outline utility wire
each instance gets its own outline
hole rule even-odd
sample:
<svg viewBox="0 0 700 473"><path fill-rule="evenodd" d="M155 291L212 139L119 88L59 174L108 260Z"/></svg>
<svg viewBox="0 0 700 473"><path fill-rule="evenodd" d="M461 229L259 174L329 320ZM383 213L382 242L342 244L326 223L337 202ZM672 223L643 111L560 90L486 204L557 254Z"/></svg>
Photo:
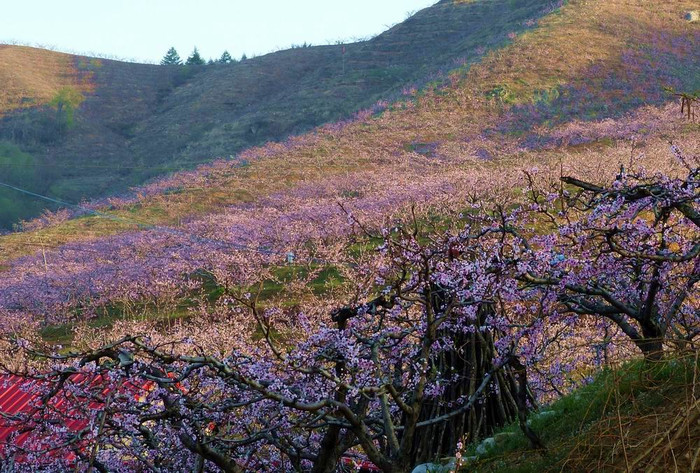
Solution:
<svg viewBox="0 0 700 473"><path fill-rule="evenodd" d="M265 254L283 254L280 252L255 248L222 240L210 239L202 236L168 227L140 221L133 219L110 214L96 210L87 208L78 204L68 202L40 194L12 185L0 182L0 186L8 188L24 194L47 201L78 209L93 215L138 226L140 228L146 230L155 230L189 237L212 243L229 245L234 248L239 249L259 252Z"/></svg>
<svg viewBox="0 0 700 473"><path fill-rule="evenodd" d="M37 198L64 206L75 207L80 207L75 204L72 204L61 200L46 196L24 189L11 185L6 183L0 182L0 186L11 189L24 194Z"/></svg>
<svg viewBox="0 0 700 473"><path fill-rule="evenodd" d="M187 163L180 166L132 166L126 165L112 166L108 165L72 164L50 163L0 163L0 167L39 167L43 168L47 167L56 168L68 168L73 169L77 168L86 169L113 169L120 170L124 169L135 170L148 170L171 171L185 171L191 168L189 166L197 166L203 164L207 164L207 162L197 162Z"/></svg>
<svg viewBox="0 0 700 473"><path fill-rule="evenodd" d="M87 208L78 204L68 202L40 194L15 186L0 181L0 187L8 188L23 194L51 202L81 210L90 214L138 226L140 228L146 230L153 230L175 235L185 236L196 241L208 243L231 248L242 251L255 252L267 256L277 255L284 256L288 256L288 253L271 249L261 248L225 240L214 239L170 227L141 222L140 221L110 214ZM336 265L340 263L317 258L312 258L310 262L327 265Z"/></svg>

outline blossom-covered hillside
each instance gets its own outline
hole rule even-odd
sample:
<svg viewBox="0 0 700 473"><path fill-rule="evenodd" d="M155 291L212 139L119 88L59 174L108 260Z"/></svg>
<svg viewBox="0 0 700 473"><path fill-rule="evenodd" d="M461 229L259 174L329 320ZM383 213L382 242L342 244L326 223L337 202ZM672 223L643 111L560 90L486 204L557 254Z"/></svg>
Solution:
<svg viewBox="0 0 700 473"><path fill-rule="evenodd" d="M27 447L12 445L3 453L25 469L97 468L103 471L334 471L337 465L362 460L388 473L410 471L416 464L458 453L464 443L482 439L508 423L517 423L532 450L543 452L548 439L527 422L529 412L588 382L597 372L638 356L648 368L672 353L697 354L700 320L700 186L700 129L669 90L685 93L684 107L697 105L700 27L686 18L695 1L659 2L647 0L573 0L550 4L520 21L501 48L474 50L479 61L456 64L441 80L403 87L399 95L341 121L156 180L122 196L75 204L24 224L23 230L0 237L0 324L5 372L38 378L36 410L8 420L15 429L31 426ZM51 403L66 390L76 394L70 412L91 419L82 435L51 427L63 420ZM433 8L485 8L495 3L442 1ZM124 385L149 386L141 396L121 395ZM76 373L101 382L88 386L70 383ZM523 12L529 1L508 2L509 12ZM87 398L96 403L92 413L80 408ZM682 445L678 451L693 451L692 439Z"/></svg>
<svg viewBox="0 0 700 473"><path fill-rule="evenodd" d="M467 195L507 195L522 186L522 170L536 166L552 176L564 172L598 180L615 175L620 163L637 160L661 171L671 165L664 150L670 138L691 154L697 147L697 128L683 121L663 87L690 88L698 78L697 56L692 53L699 34L697 27L683 20L683 11L693 3L666 5L641 2L573 2L534 22L530 30L514 38L512 44L487 56L482 63L450 72L451 85L430 89L406 89L402 98L344 122L319 128L315 132L240 153L234 159L220 160L192 172L176 174L134 191L133 196L88 204L27 224L27 231L2 237L0 251L7 273L4 307L33 311L86 299L97 305L143 286L148 295L158 287L180 287L182 273L202 266L205 245L259 249L285 254L310 239L329 240L346 232L345 217L337 203L342 202L357 216L374 225L414 204L460 209ZM170 245L190 248L198 255L194 260L182 255L175 258ZM174 264L186 266L177 270L157 271L153 268ZM123 266L123 278L112 277L110 268ZM157 287L147 282L151 276L164 280ZM80 219L63 221L73 212L84 215ZM573 47L569 37L587 38ZM38 298L29 287L44 291ZM27 289L11 290L16 283Z"/></svg>

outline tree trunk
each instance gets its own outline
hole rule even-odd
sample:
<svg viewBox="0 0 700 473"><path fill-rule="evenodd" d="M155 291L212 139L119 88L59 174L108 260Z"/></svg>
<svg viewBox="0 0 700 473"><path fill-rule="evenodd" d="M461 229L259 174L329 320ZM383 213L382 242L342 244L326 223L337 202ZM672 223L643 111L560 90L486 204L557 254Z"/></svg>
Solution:
<svg viewBox="0 0 700 473"><path fill-rule="evenodd" d="M642 331L642 338L635 341L636 344L643 354L645 361L650 362L659 362L663 357L663 345L664 335L660 328L654 322L648 321L640 323Z"/></svg>
<svg viewBox="0 0 700 473"><path fill-rule="evenodd" d="M344 452L340 443L340 427L334 426L330 426L327 431L321 443L319 455L314 463L311 473L332 473L335 471L339 461Z"/></svg>
<svg viewBox="0 0 700 473"><path fill-rule="evenodd" d="M532 447L542 452L546 452L546 447L540 438L532 428L527 423L528 414L530 410L528 406L528 388L526 367L514 356L510 361L510 366L512 367L517 378L517 384L512 385L515 393L515 398L518 410L518 419L521 430L528 439Z"/></svg>
<svg viewBox="0 0 700 473"><path fill-rule="evenodd" d="M517 419L520 411L525 412L526 407L519 409L517 399L526 395L526 379L522 379L523 390L519 395L517 390L518 380L514 367L508 364L496 372L492 361L495 355L494 336L489 330L481 331L485 320L493 311L493 307L484 303L479 309L473 332L455 334L445 331L440 336L451 337L455 348L442 353L435 360L434 368L447 383L442 395L435 399L425 400L422 404L417 422L427 421L454 411L477 391L488 374L492 375L491 386L482 392L480 401L471 408L442 422L416 428L413 432L409 454L389 461L382 455L377 458L369 458L386 473L404 473L416 465L454 454L458 441L473 442L493 434L494 430ZM340 330L346 329L347 320L357 315L357 309L343 308L333 312L332 317ZM437 314L445 307L444 293L436 286L432 291L432 306ZM380 297L367 304L369 312L391 307L393 302ZM328 463L319 457L318 468L314 472L327 472L320 466ZM403 416L402 425L414 424L416 420ZM332 452L323 447L323 455L334 456ZM335 367L342 370L342 362Z"/></svg>
<svg viewBox="0 0 700 473"><path fill-rule="evenodd" d="M495 389L487 388L482 395L482 399L469 410L443 422L416 429L411 461L413 465L432 461L442 457L454 455L456 446L459 441L473 442L491 435L495 429L515 420L519 411L512 387L517 385L512 367L506 365L492 380ZM459 407L458 400L465 401L476 391L486 375L494 370L492 360L495 352L492 334L488 331L480 331L480 327L492 308L484 304L480 310L473 332L452 337L456 349L442 353L436 363L436 369L444 379L451 380L440 397L424 403L419 422L426 421L448 413Z"/></svg>

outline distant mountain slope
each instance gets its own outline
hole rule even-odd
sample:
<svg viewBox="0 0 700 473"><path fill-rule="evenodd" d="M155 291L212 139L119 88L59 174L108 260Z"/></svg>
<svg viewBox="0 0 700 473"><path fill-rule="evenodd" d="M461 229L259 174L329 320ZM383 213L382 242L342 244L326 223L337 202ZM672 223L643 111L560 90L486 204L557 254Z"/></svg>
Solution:
<svg viewBox="0 0 700 473"><path fill-rule="evenodd" d="M296 48L251 59L238 64L197 67L163 67L75 57L22 48L26 54L33 53L32 65L63 61L72 74L90 82L80 89L86 97L77 109L72 127L57 127L56 108L47 106L55 87L36 99L35 106L18 111L13 107L0 107L0 137L15 155L31 156L30 162L9 158L0 163L11 170L4 177L12 182L32 182L30 189L71 201L118 192L159 174L234 154L243 149L305 131L324 123L340 120L383 99L398 97L406 86L445 79L444 71L478 60L486 52L509 41L509 37L532 26L551 6L538 0L497 0L464 2L442 1L369 41L343 45ZM13 205L0 212L0 227L7 227L15 220L36 215L41 206L12 196ZM21 63L13 66L35 75L32 68Z"/></svg>
<svg viewBox="0 0 700 473"><path fill-rule="evenodd" d="M696 3L691 0L662 4L652 0L572 0L503 47L490 52L479 63L450 73L445 87L429 88L403 98L383 112L345 123L331 124L284 142L246 150L233 159L223 159L190 172L181 172L142 187L127 197L84 204L99 212L72 219L67 212L32 222L22 231L0 237L0 321L12 322L29 313L37 322L69 328L87 312L65 308L67 303L103 305L111 301L150 301L187 286L186 278L215 263L264 255L280 265L288 251L334 261L337 254L356 248L347 217L338 204L373 229L416 212L419 218L438 212L462 212L467 202L488 200L508 203L526 187L525 171L545 182L564 174L599 182L614 178L622 163L672 175L683 168L668 148L671 140L688 156L697 156L700 145L699 124L688 122L663 92L663 85L686 88L696 83L700 70L694 48L700 36L697 26L683 20L683 11ZM186 93L194 80L185 83L174 92ZM357 276L348 267L348 280Z"/></svg>

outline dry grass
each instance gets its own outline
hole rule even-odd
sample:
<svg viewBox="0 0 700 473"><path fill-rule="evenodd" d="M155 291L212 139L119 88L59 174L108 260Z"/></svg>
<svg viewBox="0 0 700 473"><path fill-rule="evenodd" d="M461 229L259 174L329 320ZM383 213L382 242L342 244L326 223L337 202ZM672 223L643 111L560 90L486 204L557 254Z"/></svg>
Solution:
<svg viewBox="0 0 700 473"><path fill-rule="evenodd" d="M342 159L325 159L320 164L315 153L300 152L288 157L292 162L273 159L259 161L209 188L189 188L177 194L150 196L132 208L107 211L105 215L112 215L121 221L102 216L91 216L73 220L32 232L15 233L0 237L0 262L71 242L87 241L126 231L138 230L140 225L179 225L183 218L223 211L230 205L258 201L269 195L291 189L306 182L317 182L359 171L374 176L412 176L408 171L399 171L401 167L411 167L411 162L397 163L400 159L380 153L371 155L371 147L365 150L358 149L355 154L348 151ZM480 183L474 190L486 194L493 194L503 190L513 193L509 185L520 177L524 169L538 168L545 179L556 179L560 172L577 175L585 179L600 181L612 178L618 172L620 163L644 166L655 171L673 173L679 169L668 152L668 138L672 137L688 154L697 154L700 149L700 141L697 127L689 127L680 119L672 120L676 107L668 107L664 115L669 117L668 127L660 134L634 146L625 140L614 140L609 143L594 142L589 145L580 145L525 152L517 149L503 149L498 160L486 161L466 157L471 151L458 143L446 143L440 151L460 162L451 166L460 171L472 175L475 182ZM340 150L326 150L332 156L337 156L342 150L343 144L339 143ZM439 168L433 172L442 172Z"/></svg>
<svg viewBox="0 0 700 473"><path fill-rule="evenodd" d="M570 0L560 13L546 17L540 21L538 27L524 34L505 50L492 53L467 75L467 82L472 85L476 93L482 94L495 87L504 86L509 92L514 103L530 102L537 91L547 91L580 79L590 66L601 62L608 71L620 68L620 53L623 48L650 33L660 31L679 34L689 31L689 23L682 19L683 13L697 3L692 0L683 0L671 2L660 2L645 0L606 0L602 1Z"/></svg>
<svg viewBox="0 0 700 473"><path fill-rule="evenodd" d="M96 216L67 221L62 224L31 232L15 233L4 236L0 239L0 262L6 261L23 256L37 253L48 249L55 248L67 243L94 240L98 238L123 232L138 229L138 225ZM4 269L0 263L0 273Z"/></svg>
<svg viewBox="0 0 700 473"><path fill-rule="evenodd" d="M76 56L29 47L0 45L0 112L0 117L14 110L48 104L61 88L72 87L84 93L88 93L92 91L89 75L81 74L75 66Z"/></svg>
<svg viewBox="0 0 700 473"><path fill-rule="evenodd" d="M536 415L530 421L533 428L541 435L548 447L546 456L529 450L529 444L515 424L506 429L512 436L501 449L469 466L468 471L479 473L553 473L583 472L626 473L692 473L700 470L700 354L697 345L693 351L669 352L666 360L651 365L638 360L599 373L592 383L558 400L546 409L550 415L545 417Z"/></svg>
<svg viewBox="0 0 700 473"><path fill-rule="evenodd" d="M586 435L580 436L571 448L571 452L561 464L561 471L590 471L636 473L674 472L679 473L700 471L700 377L698 362L698 351L694 355L694 362L686 364L672 361L679 370L690 367L694 370L684 382L670 381L660 383L655 379L642 377L637 381L646 385L642 393L623 393L614 388L609 395L607 409L611 414L593 424Z"/></svg>
<svg viewBox="0 0 700 473"><path fill-rule="evenodd" d="M620 162L629 162L629 144L614 139L583 146L525 152L519 149L516 138L502 135L483 140L483 131L498 124L502 108L484 95L493 86L505 85L519 101L529 101L536 92L580 80L590 64L602 62L612 68L618 67L623 48L645 30L687 31L689 23L682 21L682 12L688 9L693 1L658 2L647 0L572 0L561 12L545 18L537 27L520 37L511 45L492 54L445 90L426 94L416 99L417 104L385 112L381 117L350 126L341 132L319 134L303 146L281 151L216 179L204 188L185 189L178 194L153 196L142 199L138 206L113 212L120 217L145 223L175 225L186 216L218 212L232 204L254 201L303 183L316 182L362 170L368 175L391 176L397 168L409 166L416 155L406 150L406 145L416 141L440 143L440 152L450 166L481 176L484 183L492 182L494 174L519 174L522 169L536 164L551 170L564 166L567 172L600 179L616 171ZM36 232L0 237L0 262L35 252L35 244L59 245L68 241L81 241L136 228L132 225L98 217L88 217ZM667 140L671 137L680 142L689 153L697 152L697 127L683 127L677 121L647 140L643 151L651 168L662 169L668 157ZM480 146L499 158L489 163L473 157ZM50 55L57 68L65 58L61 55ZM51 85L44 85L44 90L51 91ZM26 54L36 53L27 47Z"/></svg>

